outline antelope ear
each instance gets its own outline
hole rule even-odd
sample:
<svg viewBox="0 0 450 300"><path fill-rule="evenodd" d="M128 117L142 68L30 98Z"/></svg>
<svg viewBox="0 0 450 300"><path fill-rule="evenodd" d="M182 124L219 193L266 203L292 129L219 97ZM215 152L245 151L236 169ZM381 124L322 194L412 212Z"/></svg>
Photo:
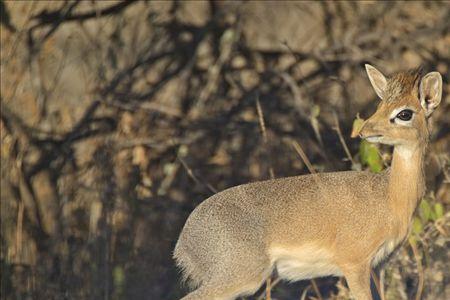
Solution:
<svg viewBox="0 0 450 300"><path fill-rule="evenodd" d="M429 117L437 106L440 104L442 95L442 78L440 72L430 72L423 77L420 83L419 92L420 99L421 105L425 111L425 116Z"/></svg>
<svg viewBox="0 0 450 300"><path fill-rule="evenodd" d="M387 85L387 81L384 75L378 70L374 67L368 64L365 64L366 71L370 81L376 93L380 99L383 99L384 95Z"/></svg>

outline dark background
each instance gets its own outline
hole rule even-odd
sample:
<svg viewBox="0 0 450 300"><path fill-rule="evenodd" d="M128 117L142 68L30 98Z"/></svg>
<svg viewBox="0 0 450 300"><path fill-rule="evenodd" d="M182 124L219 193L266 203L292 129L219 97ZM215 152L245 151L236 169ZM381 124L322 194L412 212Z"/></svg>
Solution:
<svg viewBox="0 0 450 300"><path fill-rule="evenodd" d="M352 123L357 113L366 118L373 112L378 101L365 74L364 63L371 63L387 74L421 66L427 71L439 70L444 80L443 99L432 120L433 129L427 164L428 203L449 207L450 90L449 81L450 53L450 2L289 2L79 1L1 1L1 297L5 299L176 299L185 294L170 254L188 214L203 200L216 192L238 184L275 177L305 174L309 172L293 145L299 144L317 172L368 168L360 163L359 140L349 139ZM387 299L414 299L423 281L424 287L417 297L423 299L450 299L449 230L450 217L449 213L435 221L424 220L415 250L407 243L387 266L383 280ZM292 284L279 283L272 288L273 299L312 299L317 296L309 281ZM344 282L328 278L316 281L323 298L349 299ZM381 148L384 164L389 164L390 150Z"/></svg>

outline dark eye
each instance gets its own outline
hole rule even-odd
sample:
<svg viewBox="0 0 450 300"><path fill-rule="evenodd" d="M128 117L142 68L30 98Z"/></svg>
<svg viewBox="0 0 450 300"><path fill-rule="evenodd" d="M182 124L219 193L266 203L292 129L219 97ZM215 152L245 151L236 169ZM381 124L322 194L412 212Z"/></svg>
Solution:
<svg viewBox="0 0 450 300"><path fill-rule="evenodd" d="M404 109L406 110L403 110L397 114L396 118L398 118L403 121L407 121L411 120L411 119L413 115L413 111L408 109Z"/></svg>

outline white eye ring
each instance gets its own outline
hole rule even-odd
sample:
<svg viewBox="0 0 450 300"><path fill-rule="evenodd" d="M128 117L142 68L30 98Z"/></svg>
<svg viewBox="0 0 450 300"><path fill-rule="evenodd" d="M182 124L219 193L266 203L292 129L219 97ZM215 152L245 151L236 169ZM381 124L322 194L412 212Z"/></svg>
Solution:
<svg viewBox="0 0 450 300"><path fill-rule="evenodd" d="M393 124L394 123L401 125L410 125L414 117L415 111L412 109L408 107L402 107L396 109L391 113L390 120ZM411 113L411 118L408 120L402 120L400 116L399 118L399 114L403 112L404 111Z"/></svg>

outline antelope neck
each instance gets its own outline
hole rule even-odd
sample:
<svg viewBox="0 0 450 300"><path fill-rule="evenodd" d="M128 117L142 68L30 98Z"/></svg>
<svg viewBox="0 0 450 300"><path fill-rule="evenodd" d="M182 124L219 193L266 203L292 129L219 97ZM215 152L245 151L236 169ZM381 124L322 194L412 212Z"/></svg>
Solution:
<svg viewBox="0 0 450 300"><path fill-rule="evenodd" d="M401 219L399 220L408 224L416 208L419 201L423 195L425 190L424 175L423 164L424 166L424 156L426 147L426 143L419 143L415 145L404 146L400 145L395 147L392 161L387 194L390 206L395 215Z"/></svg>

